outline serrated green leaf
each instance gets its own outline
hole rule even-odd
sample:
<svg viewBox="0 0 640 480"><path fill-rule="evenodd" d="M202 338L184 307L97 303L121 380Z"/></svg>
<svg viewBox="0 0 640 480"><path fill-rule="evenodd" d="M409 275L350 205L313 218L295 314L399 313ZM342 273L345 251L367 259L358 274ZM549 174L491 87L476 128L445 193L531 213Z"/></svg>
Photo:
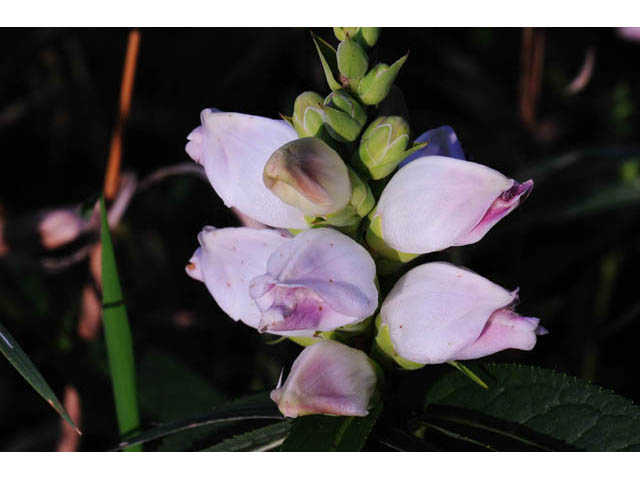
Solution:
<svg viewBox="0 0 640 480"><path fill-rule="evenodd" d="M135 369L131 331L123 298L116 264L114 251L103 198L100 199L102 258L103 322L109 365L119 429L121 435L128 435L135 431L140 424L135 379ZM132 451L140 451L137 447Z"/></svg>
<svg viewBox="0 0 640 480"><path fill-rule="evenodd" d="M450 426L455 424L509 437L527 444L552 449L572 449L597 451L640 450L640 408L627 399L582 380L542 368L516 365L492 364L486 366L487 391L472 383L457 371L442 378L431 387L426 398L426 415L446 420ZM548 445L540 444L546 439L550 440Z"/></svg>
<svg viewBox="0 0 640 480"><path fill-rule="evenodd" d="M124 449L133 445L137 445L168 436L174 433L215 424L227 423L248 420L274 419L279 420L283 419L276 406L270 399L268 393L263 393L256 395L252 395L244 399L239 400L230 405L218 408L206 414L191 417L150 429L135 437L119 444L117 449Z"/></svg>
<svg viewBox="0 0 640 480"><path fill-rule="evenodd" d="M61 403L38 370L17 342L4 326L0 323L0 351L12 365L25 379L37 393L41 395L58 414L80 434L80 432L66 411Z"/></svg>
<svg viewBox="0 0 640 480"><path fill-rule="evenodd" d="M369 434L373 428L382 410L383 402L378 402L369 412L366 417L353 417L318 415L313 415L301 417L295 420L290 434L283 444L282 451L360 451L364 445Z"/></svg>
<svg viewBox="0 0 640 480"><path fill-rule="evenodd" d="M328 84L332 91L337 90L342 88L342 85L335 79L335 75L338 74L337 55L336 50L331 45L321 38L317 36L312 32L311 33L312 37L322 64L323 70Z"/></svg>
<svg viewBox="0 0 640 480"><path fill-rule="evenodd" d="M202 451L230 452L247 451L268 451L279 447L289 434L293 422L290 420L285 420L271 425L234 436Z"/></svg>

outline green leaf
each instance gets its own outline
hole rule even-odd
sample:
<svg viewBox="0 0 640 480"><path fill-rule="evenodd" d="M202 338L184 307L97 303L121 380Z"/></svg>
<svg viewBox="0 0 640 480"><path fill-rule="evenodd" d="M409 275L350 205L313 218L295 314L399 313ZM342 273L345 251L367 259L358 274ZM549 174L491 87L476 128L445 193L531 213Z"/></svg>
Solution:
<svg viewBox="0 0 640 480"><path fill-rule="evenodd" d="M17 342L4 326L0 323L0 350L2 353L13 366L25 379L56 411L60 416L80 434L80 432L66 411L43 377L29 358Z"/></svg>
<svg viewBox="0 0 640 480"><path fill-rule="evenodd" d="M105 211L104 198L100 199L102 259L103 317L104 331L119 428L121 435L126 436L135 431L140 425L136 390L134 357L131 332L123 299L115 258L112 241ZM136 452L141 448L135 448Z"/></svg>
<svg viewBox="0 0 640 480"><path fill-rule="evenodd" d="M279 420L283 419L276 406L270 399L267 392L257 395L253 395L246 399L241 399L228 406L218 408L209 413L184 419L157 427L146 431L141 434L118 445L118 449L124 449L134 445L138 445L179 432L211 425L248 420L274 419Z"/></svg>
<svg viewBox="0 0 640 480"><path fill-rule="evenodd" d="M433 385L427 394L425 415L429 421L444 420L450 430L455 425L469 436L469 431L488 433L542 449L572 449L594 451L640 450L640 407L636 406L629 400L582 380L542 368L526 366L501 364L491 364L486 366L489 389L485 390L474 384L458 372L445 376Z"/></svg>
<svg viewBox="0 0 640 480"><path fill-rule="evenodd" d="M290 420L285 420L274 424L238 435L205 449L204 451L230 452L247 451L267 451L272 450L280 446L289 434L293 422Z"/></svg>
<svg viewBox="0 0 640 480"><path fill-rule="evenodd" d="M364 445L367 438L374 426L382 410L383 402L378 402L369 412L366 417L353 417L318 415L313 415L301 417L295 420L291 433L283 444L282 451L360 451Z"/></svg>
<svg viewBox="0 0 640 480"><path fill-rule="evenodd" d="M338 71L337 57L336 50L331 45L311 32L312 37L322 64L326 79L331 90L337 90L342 88L342 85L334 78Z"/></svg>

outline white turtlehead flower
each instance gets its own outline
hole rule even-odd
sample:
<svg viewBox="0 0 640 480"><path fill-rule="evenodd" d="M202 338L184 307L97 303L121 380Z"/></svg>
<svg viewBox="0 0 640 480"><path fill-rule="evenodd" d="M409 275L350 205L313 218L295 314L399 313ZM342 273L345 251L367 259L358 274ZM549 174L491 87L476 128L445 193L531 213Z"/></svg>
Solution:
<svg viewBox="0 0 640 480"><path fill-rule="evenodd" d="M329 228L319 228L305 231L280 246L269 258L266 273L252 280L250 287L250 295L256 302L262 314L258 330L273 333L304 330L329 331L364 320L375 312L378 302L378 293L375 283L376 272L374 260L363 247L347 236Z"/></svg>
<svg viewBox="0 0 640 480"><path fill-rule="evenodd" d="M258 327L261 315L257 306L249 295L249 282L256 276L265 272L270 255L278 248L291 240L291 236L286 232L269 229L254 229L245 227L217 229L207 225L198 235L199 248L195 251L185 271L193 278L203 282L222 310L234 320L239 320L254 328Z"/></svg>
<svg viewBox="0 0 640 480"><path fill-rule="evenodd" d="M271 398L277 405L284 416L293 418L304 415L317 414L352 416L366 416L371 398L375 390L377 379L375 367L364 352L330 340L322 340L304 349L292 365L291 371L284 385L279 384L271 393Z"/></svg>
<svg viewBox="0 0 640 480"><path fill-rule="evenodd" d="M266 225L281 228L306 229L308 226L301 211L283 202L265 187L263 180L263 170L272 153L285 144L299 138L294 129L285 121L237 113L220 112L213 109L204 109L201 113L201 125L193 130L187 137L186 151L194 161L203 165L208 179L227 207L234 207L242 213Z"/></svg>
<svg viewBox="0 0 640 480"><path fill-rule="evenodd" d="M412 254L422 254L477 242L499 221L519 205L528 195L533 187L533 182L529 180L521 184L486 166L464 160L432 155L413 160L396 172L384 189L372 218L372 222L379 222L384 242L395 250Z"/></svg>
<svg viewBox="0 0 640 480"><path fill-rule="evenodd" d="M415 267L400 278L383 303L380 313L380 328L387 328L393 349L401 358L420 364L435 364L451 361L478 358L509 348L530 350L536 345L536 335L547 333L545 329L539 326L539 319L519 316L510 308L517 299L517 291L509 291L470 271L447 263L433 262Z"/></svg>

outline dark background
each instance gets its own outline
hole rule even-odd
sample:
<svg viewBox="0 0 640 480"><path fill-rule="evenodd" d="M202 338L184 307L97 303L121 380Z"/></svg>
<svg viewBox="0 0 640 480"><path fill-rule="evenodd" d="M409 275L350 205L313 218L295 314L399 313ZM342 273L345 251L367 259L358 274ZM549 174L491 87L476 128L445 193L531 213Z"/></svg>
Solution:
<svg viewBox="0 0 640 480"><path fill-rule="evenodd" d="M541 338L533 352L501 352L490 359L540 365L590 380L638 402L640 396L637 378L640 307L637 276L640 253L640 143L638 138L640 93L640 44L622 39L614 29L543 29L535 32L544 39L543 63L533 117L522 116L523 29L388 29L383 30L376 56L388 64L410 50L410 55L396 83L405 94L415 135L444 124L452 125L470 159L493 167L520 181L532 178L537 183L530 198L478 243L420 259L444 258L474 270L504 287L521 289L520 314L539 317L551 333ZM4 235L11 252L0 259L0 322L15 336L59 396L68 384L78 389L82 405L82 451L114 448L118 435L102 335L89 342L76 335L82 287L90 280L86 260L56 273L42 267L42 258L69 255L79 242L58 252L43 252L33 228L39 210L83 203L101 191L112 129L117 113L121 75L128 29L1 29L0 34L0 204L5 218ZM225 317L203 286L184 275L184 266L197 245L196 235L204 225L227 226L238 224L207 182L191 176L173 176L136 195L114 234L122 283L133 331L144 426L205 411L214 405L248 393L273 388L282 365L290 365L300 348L288 342L269 345L266 337ZM329 93L308 29L143 29L132 108L124 139L123 168L143 177L161 167L189 161L184 149L186 135L199 123L199 112L204 106L271 117L291 113L295 96L305 90ZM60 420L4 359L0 359L0 450L55 450L60 434ZM567 87L580 70L589 49L595 54L593 73L580 92L568 95ZM451 369L440 365L413 374L411 382L424 382ZM318 28L313 31L335 44L331 29ZM159 448L179 448L169 442Z"/></svg>

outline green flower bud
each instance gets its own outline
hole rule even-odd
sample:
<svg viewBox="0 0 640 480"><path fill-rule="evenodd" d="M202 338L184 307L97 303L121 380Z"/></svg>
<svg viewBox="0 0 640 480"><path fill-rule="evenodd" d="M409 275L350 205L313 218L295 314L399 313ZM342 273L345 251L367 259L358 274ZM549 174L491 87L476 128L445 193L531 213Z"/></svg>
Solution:
<svg viewBox="0 0 640 480"><path fill-rule="evenodd" d="M364 46L368 48L372 48L377 42L379 38L380 34L380 27L361 27L358 31L356 35L356 40Z"/></svg>
<svg viewBox="0 0 640 480"><path fill-rule="evenodd" d="M383 64L378 64L370 70L358 84L357 91L361 101L366 105L377 105L387 96L402 66L408 57L408 53L390 66Z"/></svg>
<svg viewBox="0 0 640 480"><path fill-rule="evenodd" d="M351 88L355 88L358 82L366 73L368 69L368 56L362 47L354 40L348 37L339 44L337 51L337 56L338 68L343 80L342 84L348 84Z"/></svg>
<svg viewBox="0 0 640 480"><path fill-rule="evenodd" d="M371 48L376 44L380 34L380 27L333 27L334 34L338 40L342 41L346 38L350 38L355 40L362 46L366 48Z"/></svg>
<svg viewBox="0 0 640 480"><path fill-rule="evenodd" d="M405 150L409 143L410 129L408 123L400 116L384 116L378 118L367 127L361 139L359 147L354 156L355 165L368 171L372 178L376 180L383 178L391 174L398 164L409 155L423 147L423 143L416 145L409 150Z"/></svg>
<svg viewBox="0 0 640 480"><path fill-rule="evenodd" d="M273 153L266 164L263 173L264 184L268 188L286 204L299 208L305 215L313 217L321 216L340 211L347 205L351 197L351 185L347 168L338 154L323 141L315 137L305 137L285 144Z"/></svg>
<svg viewBox="0 0 640 480"><path fill-rule="evenodd" d="M297 97L294 106L294 112L292 120L295 129L300 138L307 137L322 136L322 132L324 128L323 112L322 107L323 103L323 99L319 94L309 91L301 94Z"/></svg>
<svg viewBox="0 0 640 480"><path fill-rule="evenodd" d="M343 143L355 141L358 137L367 120L366 112L359 102L352 97L344 90L338 90L333 92L325 99L323 108L325 125L330 135L336 140Z"/></svg>
<svg viewBox="0 0 640 480"><path fill-rule="evenodd" d="M353 38L356 34L360 27L333 27L334 34L339 41L342 41L349 37Z"/></svg>

